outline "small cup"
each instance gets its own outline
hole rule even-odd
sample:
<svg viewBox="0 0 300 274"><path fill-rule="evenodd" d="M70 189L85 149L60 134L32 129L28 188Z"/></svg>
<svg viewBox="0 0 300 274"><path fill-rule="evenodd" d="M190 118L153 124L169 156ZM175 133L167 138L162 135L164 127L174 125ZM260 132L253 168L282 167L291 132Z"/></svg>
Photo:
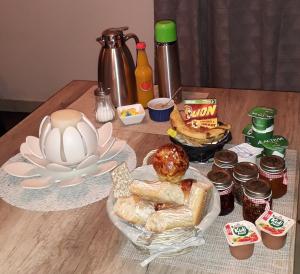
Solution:
<svg viewBox="0 0 300 274"><path fill-rule="evenodd" d="M142 105L140 104L133 104L131 105L127 105L118 107L117 109L118 115L123 124L126 125L138 124L142 122L145 116L145 111ZM138 113L136 114L122 117L122 111L131 110L129 109L133 109Z"/></svg>
<svg viewBox="0 0 300 274"><path fill-rule="evenodd" d="M150 119L157 122L164 122L169 120L170 119L170 115L174 107L174 102L172 99L170 102L170 98L157 98L149 101L147 105L148 107ZM166 104L168 105L163 105Z"/></svg>
<svg viewBox="0 0 300 274"><path fill-rule="evenodd" d="M226 236L227 241L229 245L230 252L232 256L239 260L249 259L253 254L255 243L261 242L261 238L255 226L251 222L245 221L239 221L241 222L228 223L225 225L223 230Z"/></svg>
<svg viewBox="0 0 300 274"><path fill-rule="evenodd" d="M257 227L260 231L263 244L268 248L274 250L281 249L285 244L288 230L293 226L295 221L282 215L269 210L264 212L256 221L255 223Z"/></svg>

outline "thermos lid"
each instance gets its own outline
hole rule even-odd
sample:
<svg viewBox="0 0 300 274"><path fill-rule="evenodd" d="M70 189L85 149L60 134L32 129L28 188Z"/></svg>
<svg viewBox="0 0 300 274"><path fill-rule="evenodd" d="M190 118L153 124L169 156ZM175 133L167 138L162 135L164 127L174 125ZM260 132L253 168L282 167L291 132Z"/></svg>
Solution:
<svg viewBox="0 0 300 274"><path fill-rule="evenodd" d="M174 21L170 20L162 20L155 23L155 38L156 42L166 43L167 42L173 42L177 40L176 28L176 24Z"/></svg>

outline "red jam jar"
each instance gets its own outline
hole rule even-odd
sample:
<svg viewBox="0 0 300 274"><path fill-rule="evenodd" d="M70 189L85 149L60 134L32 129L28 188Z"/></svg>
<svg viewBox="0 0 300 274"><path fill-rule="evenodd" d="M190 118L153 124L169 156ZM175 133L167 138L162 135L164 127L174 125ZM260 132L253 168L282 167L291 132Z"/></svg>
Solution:
<svg viewBox="0 0 300 274"><path fill-rule="evenodd" d="M211 180L218 191L220 196L221 210L219 215L222 216L226 215L232 212L234 208L234 204L233 185L232 178L229 172L228 171L220 170L211 170L207 175L208 179Z"/></svg>
<svg viewBox="0 0 300 274"><path fill-rule="evenodd" d="M233 170L233 179L234 183L233 190L234 195L238 204L242 205L243 201L243 194L244 196L243 187L244 183L245 183L250 180L257 179L258 177L258 167L254 164L250 162L241 162L237 164L236 165Z"/></svg>
<svg viewBox="0 0 300 274"><path fill-rule="evenodd" d="M272 190L272 198L275 199L279 198L286 194L287 190L287 173L285 165L285 160L282 158L278 156L273 155L271 156L263 156L260 161L259 173L259 177L267 181L268 181L271 186Z"/></svg>
<svg viewBox="0 0 300 274"><path fill-rule="evenodd" d="M238 157L236 153L232 151L228 150L222 150L217 152L216 152L214 156L214 162L212 168L214 170L225 170L229 172L232 176L232 171L234 167L237 163L238 161Z"/></svg>
<svg viewBox="0 0 300 274"><path fill-rule="evenodd" d="M267 210L270 210L272 207L272 192L270 184L266 181L261 179L254 179L244 183L244 187L243 208L243 217L244 219L253 223Z"/></svg>

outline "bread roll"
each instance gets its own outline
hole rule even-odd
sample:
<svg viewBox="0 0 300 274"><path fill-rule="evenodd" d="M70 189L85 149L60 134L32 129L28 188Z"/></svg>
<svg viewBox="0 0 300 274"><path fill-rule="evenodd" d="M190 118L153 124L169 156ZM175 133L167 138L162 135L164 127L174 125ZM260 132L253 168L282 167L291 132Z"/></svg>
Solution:
<svg viewBox="0 0 300 274"><path fill-rule="evenodd" d="M152 160L152 164L159 178L163 181L175 182L179 182L184 175L189 166L189 160L187 155L185 151L179 146L172 144L167 144L162 146L158 149L154 155Z"/></svg>
<svg viewBox="0 0 300 274"><path fill-rule="evenodd" d="M198 225L202 219L204 215L207 205L208 202L210 198L212 189L212 185L199 182L195 182L197 183L193 183L191 189L188 202L188 207L192 210L193 225Z"/></svg>
<svg viewBox="0 0 300 274"><path fill-rule="evenodd" d="M185 209L189 209L189 211L176 208L171 208L160 210L152 214L147 221L149 227L151 227L151 231L154 231L168 229L176 227L180 227L181 222L176 219L181 217L185 227L190 226L195 226L199 224L203 217L209 200L211 195L212 185L196 181L189 179L182 180L180 184L175 184L168 182L154 182L154 183L135 180L133 182L129 187L130 192L140 197L140 198L160 203L167 203L169 208L172 203L176 206L186 206ZM159 225L161 218L165 218L164 223ZM191 214L191 219L186 215ZM162 204L159 208L165 208Z"/></svg>
<svg viewBox="0 0 300 274"><path fill-rule="evenodd" d="M147 181L133 180L129 187L129 191L133 194L137 195L143 199L161 203L174 203L179 205L183 205L185 201L185 195L180 185L167 182L151 182Z"/></svg>
<svg viewBox="0 0 300 274"><path fill-rule="evenodd" d="M114 205L113 209L116 215L117 215L124 220L130 223L140 225L145 225L146 222L148 218L151 214L155 212L154 205L153 203L146 201L143 200L138 197L133 195L133 196L128 197L124 197L118 198L115 204Z"/></svg>
<svg viewBox="0 0 300 274"><path fill-rule="evenodd" d="M193 227L193 223L192 210L185 206L181 206L176 208L168 209L157 211L149 216L146 223L145 228L150 231L158 233L171 229L179 227L183 228L184 227Z"/></svg>

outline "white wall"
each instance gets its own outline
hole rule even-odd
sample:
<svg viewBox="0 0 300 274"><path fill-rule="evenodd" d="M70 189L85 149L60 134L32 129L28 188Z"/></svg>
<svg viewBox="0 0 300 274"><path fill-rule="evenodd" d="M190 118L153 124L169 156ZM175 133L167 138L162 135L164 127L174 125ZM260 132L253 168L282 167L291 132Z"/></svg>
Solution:
<svg viewBox="0 0 300 274"><path fill-rule="evenodd" d="M97 80L97 65L100 46L95 40L104 29L111 27L129 26L129 31L138 35L140 39L146 41L149 60L153 66L154 59L153 40L153 1L148 0L36 0L0 0L0 99L7 99L33 101L44 101L54 92L74 79L87 80ZM130 49L134 50L134 42L128 42Z"/></svg>

